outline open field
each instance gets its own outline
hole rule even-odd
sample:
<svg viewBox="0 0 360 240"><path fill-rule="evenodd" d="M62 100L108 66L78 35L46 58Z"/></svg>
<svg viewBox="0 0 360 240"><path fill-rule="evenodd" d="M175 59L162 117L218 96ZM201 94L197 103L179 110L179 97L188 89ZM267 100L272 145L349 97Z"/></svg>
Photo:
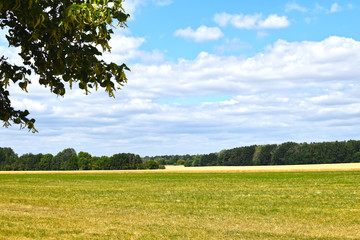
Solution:
<svg viewBox="0 0 360 240"><path fill-rule="evenodd" d="M304 172L321 171L360 171L360 163L340 163L338 164L319 164L297 165L283 165L261 166L215 166L193 167L185 167L181 165L179 166L170 165L166 166L166 169L152 170L92 170L91 173L150 173L148 172L157 173L217 173L250 172L299 172L306 171ZM88 169L85 171L77 170L75 171L9 171L0 171L0 174L33 174L56 173L89 173Z"/></svg>
<svg viewBox="0 0 360 240"><path fill-rule="evenodd" d="M360 171L317 172L205 173L177 173L157 172L140 174L135 172L119 174L115 173L95 173L89 172L81 174L72 173L64 174L0 174L0 239L275 239L360 239Z"/></svg>
<svg viewBox="0 0 360 240"><path fill-rule="evenodd" d="M283 165L261 166L216 166L194 167L172 166L166 166L166 170L169 172L289 172L312 171L360 171L360 163L343 163L341 164L320 164L298 165Z"/></svg>

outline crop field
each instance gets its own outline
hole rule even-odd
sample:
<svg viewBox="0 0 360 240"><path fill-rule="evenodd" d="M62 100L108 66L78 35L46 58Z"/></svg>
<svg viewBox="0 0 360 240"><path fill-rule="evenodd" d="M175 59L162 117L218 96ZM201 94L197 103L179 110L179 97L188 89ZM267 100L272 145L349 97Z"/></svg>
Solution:
<svg viewBox="0 0 360 240"><path fill-rule="evenodd" d="M72 172L65 174L56 173L18 174L0 173L0 239L335 239L360 239L360 171L334 171L330 171L256 172L192 172L159 172L84 172L80 174Z"/></svg>

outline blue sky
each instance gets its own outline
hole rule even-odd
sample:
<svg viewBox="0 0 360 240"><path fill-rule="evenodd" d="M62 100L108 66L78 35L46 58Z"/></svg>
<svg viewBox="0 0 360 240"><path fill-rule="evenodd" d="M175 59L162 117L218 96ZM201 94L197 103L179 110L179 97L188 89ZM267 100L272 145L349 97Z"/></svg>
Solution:
<svg viewBox="0 0 360 240"><path fill-rule="evenodd" d="M298 2L292 1L228 1L188 1L165 1L169 5L159 6L150 1L140 4L138 12L133 13L134 20L129 22L129 28L133 35L147 38L142 48L150 51L155 49L166 52L165 56L167 60L176 60L180 58L193 59L201 51L229 56L243 54L249 56L263 51L265 47L279 39L290 41L320 41L332 35L347 37L358 38L360 33L354 31L358 20L356 4L349 1L336 2L326 1L321 2L307 1ZM220 24L216 16L229 14L234 18L241 16L251 18L259 17L258 22L266 19L272 15L283 19L284 24L260 27L256 24L252 26L234 26L230 20L226 25ZM213 40L197 42L187 38L185 42L183 38L174 36L176 30L190 28L195 31L202 26L218 29L223 35Z"/></svg>
<svg viewBox="0 0 360 240"><path fill-rule="evenodd" d="M235 147L256 144L279 143L288 141L309 142L359 139L360 125L360 18L360 1L249 1L127 0L123 6L131 15L127 29L117 29L110 43L113 52L103 54L103 60L128 64L132 71L127 74L129 81L116 95L115 99L109 98L104 92L100 91L87 96L77 88L67 92L64 98L54 96L36 83L36 76L32 76L33 82L28 94L24 93L15 86L11 86L11 100L15 107L28 109L35 119L39 134L32 134L15 126L1 129L0 147L11 147L18 153L56 153L67 147L72 147L79 151L85 151L98 156L124 152L138 153L142 156L168 154L197 154L214 152ZM21 63L15 49L8 49L2 31L0 50L13 62Z"/></svg>

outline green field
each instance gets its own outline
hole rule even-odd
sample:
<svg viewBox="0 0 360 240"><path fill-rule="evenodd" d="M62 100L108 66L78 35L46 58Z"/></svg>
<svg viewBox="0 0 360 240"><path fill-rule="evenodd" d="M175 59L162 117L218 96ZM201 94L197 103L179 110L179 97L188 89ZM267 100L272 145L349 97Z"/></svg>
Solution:
<svg viewBox="0 0 360 240"><path fill-rule="evenodd" d="M360 171L351 172L304 172L282 173L120 173L50 174L0 174L0 239L360 239Z"/></svg>

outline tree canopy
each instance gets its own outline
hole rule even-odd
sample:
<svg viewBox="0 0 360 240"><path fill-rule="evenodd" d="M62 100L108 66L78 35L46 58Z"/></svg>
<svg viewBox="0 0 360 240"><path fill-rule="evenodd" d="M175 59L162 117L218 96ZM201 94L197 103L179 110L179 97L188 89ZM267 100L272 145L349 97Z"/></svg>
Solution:
<svg viewBox="0 0 360 240"><path fill-rule="evenodd" d="M65 95L66 84L70 89L75 82L87 94L93 89L103 88L111 97L114 97L114 91L121 88L127 80L124 70L131 70L124 64L107 63L99 58L102 54L99 48L103 51L110 51L109 41L115 25L126 28L126 22L129 16L122 7L123 0L30 0L26 1L18 0L0 0L0 27L7 32L6 37L10 46L18 48L24 65L17 65L10 62L6 56L0 56L0 118L3 122L5 127L9 126L13 123L33 131L37 131L34 126L35 120L28 117L29 110L16 109L11 105L9 88L10 84L15 84L27 93L27 86L31 83L29 76L36 73L40 84L49 87L51 93L61 96Z"/></svg>
<svg viewBox="0 0 360 240"><path fill-rule="evenodd" d="M4 148L0 147L0 171L20 171L27 170L25 171L40 170L119 170L152 169L156 169L163 168L157 161L151 160L143 162L139 155L130 153L118 153L110 157L106 156L97 157L82 151L77 154L74 148L67 148L58 153L54 156L51 154L37 154L27 153L20 156L13 151L13 149L6 147Z"/></svg>

